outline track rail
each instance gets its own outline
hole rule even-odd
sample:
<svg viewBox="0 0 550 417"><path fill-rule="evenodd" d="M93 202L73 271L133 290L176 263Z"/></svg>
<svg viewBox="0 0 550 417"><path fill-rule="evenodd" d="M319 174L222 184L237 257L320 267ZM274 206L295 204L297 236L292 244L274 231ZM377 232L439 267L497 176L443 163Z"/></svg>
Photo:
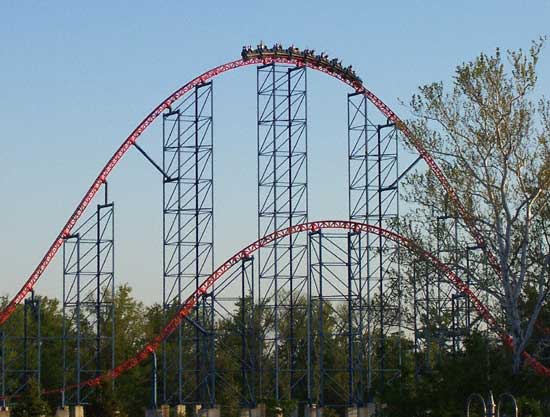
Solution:
<svg viewBox="0 0 550 417"><path fill-rule="evenodd" d="M222 73L245 66L261 64L278 63L299 66L306 66L336 78L366 96L369 101L400 129L409 142L418 152L441 183L464 220L476 242L485 252L491 265L497 274L501 277L501 271L498 261L494 255L488 248L483 237L475 225L472 217L467 211L453 188L434 159L398 116L381 100L373 93L361 84L357 82L344 77L340 73L331 71L325 66L299 56L287 57L267 54L260 58L242 59L230 62L216 67L195 78L177 90L162 102L135 128L105 165L37 266L22 287L0 314L0 326L8 320L16 308L33 288L62 245L65 237L69 236L73 228L114 168L146 129L166 110L175 102L196 86L206 82Z"/></svg>
<svg viewBox="0 0 550 417"><path fill-rule="evenodd" d="M337 220L326 220L301 224L277 231L258 240L236 253L215 270L183 304L180 309L172 318L157 336L150 340L148 344L132 358L128 359L109 371L101 375L71 386L66 387L66 391L75 389L79 387L95 387L105 381L115 379L144 361L152 355L160 346L178 327L181 322L188 316L204 294L235 265L243 259L247 259L256 251L275 241L297 233L314 232L324 229L336 229L373 234L393 241L431 263L441 272L456 289L468 297L478 313L491 328L499 336L506 346L512 348L513 342L511 336L506 333L497 320L490 312L488 308L460 277L453 272L451 268L434 255L420 247L413 241L390 230L363 223ZM523 351L523 360L538 374L544 376L550 376L550 369L545 367L528 353ZM63 392L63 388L43 391L45 395L49 395Z"/></svg>
<svg viewBox="0 0 550 417"><path fill-rule="evenodd" d="M177 90L157 106L129 135L103 168L37 266L22 287L0 314L0 326L8 320L17 307L34 287L39 279L59 250L63 243L110 174L126 153L148 127L166 110L175 102L195 87L225 72L250 65L277 63L299 66L306 66L336 78L362 94L402 132L407 140L417 151L440 182L463 219L476 242L483 250L497 275L502 276L500 265L497 259L488 247L471 214L467 211L441 169L422 143L396 114L381 100L363 85L343 77L340 73L331 71L326 67L299 56L290 57L266 55L260 58L242 59L230 62L216 67L195 78ZM390 231L359 223L340 221L328 221L303 224L275 233L256 242L240 252L228 261L206 280L196 293L189 298L180 311L157 337L133 358L128 360L102 376L82 383L81 385L96 385L104 379L115 378L144 360L157 348L159 343L172 332L193 307L206 288L210 287L228 268L244 256L246 251L254 251L271 241L290 234L315 228L343 228L381 234L388 238L399 242L410 249L419 252L433 262L449 279L458 289L469 296L480 315L494 328L508 346L513 346L513 338L505 334L489 311L462 280L444 264L432 255L421 250L411 241ZM540 374L550 376L550 371L524 351L523 356L527 364Z"/></svg>

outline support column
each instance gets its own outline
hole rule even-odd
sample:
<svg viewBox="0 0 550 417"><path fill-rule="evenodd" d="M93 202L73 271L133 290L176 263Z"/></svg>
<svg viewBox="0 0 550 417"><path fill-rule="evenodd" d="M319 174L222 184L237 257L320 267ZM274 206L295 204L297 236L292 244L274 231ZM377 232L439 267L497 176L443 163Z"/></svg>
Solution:
<svg viewBox="0 0 550 417"><path fill-rule="evenodd" d="M416 367L417 378L423 373L432 371L431 363L441 361L441 356L434 352L433 346L438 346L436 352L451 351L461 351L464 346L464 340L470 332L471 328L470 311L471 306L468 296L456 291L453 285L448 283L443 274L424 262L416 261L414 271L415 279L413 283L415 297L414 301L415 321L415 351L424 353L422 359L417 356ZM428 232L435 237L435 254L456 273L465 277L465 281L468 286L472 285L471 276L476 276L475 272L481 265L479 257L474 251L479 251L479 247L467 244L469 235L458 217L448 210L445 197L442 204L444 208L440 211L434 210L432 227Z"/></svg>
<svg viewBox="0 0 550 417"><path fill-rule="evenodd" d="M348 326L349 330L348 341L348 366L349 370L347 390L348 396L347 402L350 407L363 405L368 385L367 371L371 374L372 363L365 363L371 360L367 350L370 326L370 317L368 310L370 305L369 278L370 269L369 256L369 235L354 235L350 234L348 254L349 258L349 290L354 289L356 294L355 302L348 302ZM369 138L372 134L372 127L368 117L367 99L362 93L349 93L347 104L348 130L348 207L350 220L364 223L369 221L369 180L372 175L368 160ZM350 295L350 301L354 298Z"/></svg>
<svg viewBox="0 0 550 417"><path fill-rule="evenodd" d="M42 358L42 337L41 298L36 296L33 289L29 296L24 300L19 321L13 320L6 323L0 330L0 396L6 398L24 391L31 377L39 384L41 380ZM7 400L0 400L0 407L7 408Z"/></svg>
<svg viewBox="0 0 550 417"><path fill-rule="evenodd" d="M363 94L353 93L348 95L349 202L349 219L395 230L399 214L399 187L398 154L398 129L391 123L376 109L370 111L367 98ZM362 245L364 253L361 271L365 283L366 317L366 348L367 370L365 389L371 399L376 390L382 390L384 385L388 380L398 376L401 368L402 294L399 245L379 236L366 235ZM395 357L387 357L389 343L393 352L397 352ZM364 401L360 398L355 398L359 406Z"/></svg>
<svg viewBox="0 0 550 417"><path fill-rule="evenodd" d="M185 417L186 415L186 409L185 405L181 404L179 404L175 406L175 417Z"/></svg>
<svg viewBox="0 0 550 417"><path fill-rule="evenodd" d="M437 303L435 309L437 316L437 337L439 346L443 349L449 348L455 352L462 349L465 337L469 334L469 299L466 295L459 292L450 284L446 280L442 273L437 272ZM458 275L462 275L464 265L467 269L466 281L469 286L469 253L463 241L464 231L458 216L450 212L447 201L443 211L436 219L437 257L450 266ZM451 323L447 323L447 318L451 316Z"/></svg>
<svg viewBox="0 0 550 417"><path fill-rule="evenodd" d="M79 385L76 389L66 391L62 406L69 405L78 406L85 402L92 390L79 387L80 382L97 376L115 366L115 321L114 300L115 292L114 261L114 203L109 201L107 183L104 183L104 200L96 206L96 211L80 224L71 235L65 238L63 246L63 388L73 385Z"/></svg>
<svg viewBox="0 0 550 417"><path fill-rule="evenodd" d="M187 295L191 294L213 270L214 249L213 210L213 86L210 82L199 85L175 107L163 116L163 162L161 170L164 174L163 189L163 305L165 320L169 320L179 308ZM162 344L162 401L167 404L179 404L188 405L199 404L207 406L215 403L214 321L215 289L204 295L186 321Z"/></svg>
<svg viewBox="0 0 550 417"><path fill-rule="evenodd" d="M371 396L374 382L382 392L385 384L399 374L401 366L401 299L400 250L398 244L379 236L368 240L369 264L369 293L370 305L368 310L370 327L368 344L370 359L369 382L369 396ZM367 152L368 156L367 161L372 168L368 169L374 174L369 177L368 189L368 199L369 223L386 228L395 229L395 224L399 217L399 202L397 130L392 123L375 125L375 134L370 138L371 144ZM387 357L388 343L398 356L391 358ZM388 335L398 334L390 340Z"/></svg>
<svg viewBox="0 0 550 417"><path fill-rule="evenodd" d="M220 417L220 409L217 405L213 407L206 408L202 408L199 410L198 417Z"/></svg>
<svg viewBox="0 0 550 417"><path fill-rule="evenodd" d="M348 312L347 323L347 344L348 350L347 354L348 370L348 397L347 399L348 405L363 406L365 402L365 391L366 385L365 376L366 344L365 340L366 306L365 300L367 283L365 279L363 257L366 257L363 246L365 239L361 233L353 232L349 232L347 238L347 266L348 270L347 297L347 308Z"/></svg>
<svg viewBox="0 0 550 417"><path fill-rule="evenodd" d="M241 265L241 301L240 322L241 344L241 359L242 397L242 405L249 408L251 410L256 409L257 404L256 389L258 363L257 352L258 348L257 333L255 325L254 283L255 279L254 272L254 258L250 257L242 260Z"/></svg>
<svg viewBox="0 0 550 417"><path fill-rule="evenodd" d="M275 64L269 64L257 68L258 172L258 236L262 237L274 231L308 221L307 160L307 73L305 67L292 67ZM273 397L276 401L283 399L292 399L299 386L305 384L306 371L303 358L297 358L297 345L306 341L298 339L296 328L305 317L305 309L297 300L305 296L307 236L294 235L272 243L258 252L259 278L259 304L267 309L266 315L273 325L264 332L266 339L263 344L267 350L262 356L273 358L271 363L263 363L259 375L259 397ZM288 316L289 329L281 329L281 320L284 315Z"/></svg>
<svg viewBox="0 0 550 417"><path fill-rule="evenodd" d="M310 404L312 405L306 405L304 408L304 417L322 417L323 415L323 408L319 407L315 404Z"/></svg>
<svg viewBox="0 0 550 417"><path fill-rule="evenodd" d="M55 417L70 417L70 411L68 406L64 406L66 407L58 407L56 410Z"/></svg>
<svg viewBox="0 0 550 417"><path fill-rule="evenodd" d="M70 410L70 417L85 417L84 408L82 405L74 405L76 406L72 406Z"/></svg>
<svg viewBox="0 0 550 417"><path fill-rule="evenodd" d="M346 411L345 417L374 417L376 413L375 411L375 407L374 403L368 403L366 407L355 407L347 408Z"/></svg>
<svg viewBox="0 0 550 417"><path fill-rule="evenodd" d="M259 404L258 407L252 408L244 408L240 410L240 414L239 417L266 417L266 409L264 404Z"/></svg>
<svg viewBox="0 0 550 417"><path fill-rule="evenodd" d="M330 406L341 406L362 404L364 387L364 325L365 307L362 294L365 281L361 279L362 256L363 252L361 233L353 231L345 233L328 230L319 230L309 233L308 315L307 324L308 342L307 346L308 380L307 404L315 404L320 409ZM345 360L344 365L336 360L331 350L331 340L344 340L345 351L340 356Z"/></svg>
<svg viewBox="0 0 550 417"><path fill-rule="evenodd" d="M317 405L321 407L324 405L326 369L325 368L325 332L324 319L325 315L324 310L331 307L324 297L325 271L325 266L323 258L324 246L324 234L322 230L309 233L309 249L308 300L308 394L306 410Z"/></svg>

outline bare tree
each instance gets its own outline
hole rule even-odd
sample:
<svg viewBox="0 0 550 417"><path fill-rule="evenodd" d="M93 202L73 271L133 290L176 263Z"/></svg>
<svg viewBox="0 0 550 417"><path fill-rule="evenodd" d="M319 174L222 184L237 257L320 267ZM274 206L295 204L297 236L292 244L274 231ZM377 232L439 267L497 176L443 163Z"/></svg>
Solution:
<svg viewBox="0 0 550 417"><path fill-rule="evenodd" d="M496 256L493 279L483 280L484 290L490 292L498 302L505 327L513 339L513 370L517 373L521 364L521 355L533 334L535 327L546 325L537 321L550 290L550 102L542 96L537 96L537 63L545 41L543 37L527 50L507 51L504 55L497 49L494 55L481 54L472 62L465 63L457 67L452 88L448 91L441 82L422 86L412 98L410 104L414 116L410 128L437 160L465 206L471 221L483 236L486 251ZM435 184L433 175L428 171L413 175L408 181L407 196L427 213L430 207L443 207L445 196ZM536 300L530 311L525 311L521 302L527 288L536 290Z"/></svg>

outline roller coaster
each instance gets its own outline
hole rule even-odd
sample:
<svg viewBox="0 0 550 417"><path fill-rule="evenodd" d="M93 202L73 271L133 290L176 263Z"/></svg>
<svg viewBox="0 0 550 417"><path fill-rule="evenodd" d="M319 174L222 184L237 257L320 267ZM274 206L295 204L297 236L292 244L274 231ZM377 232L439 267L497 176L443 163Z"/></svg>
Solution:
<svg viewBox="0 0 550 417"><path fill-rule="evenodd" d="M21 375L41 375L40 303L35 300L34 287L60 249L63 255L63 351L59 363L64 375L58 387L43 387L46 395L59 395L62 406L85 404L92 387L120 377L156 352L161 356L161 402L179 407L197 407L219 416L216 385L227 384L230 372L240 373L243 383L236 393L244 409L255 411L262 399L293 400L305 407L363 409L387 383L399 383L402 339L409 335L414 339L415 352L426 356L416 364L419 371L429 366L432 343L459 350L464 339L475 327L484 326L510 348L514 341L491 312L487 295L475 288L475 272L483 262L500 278L500 265L439 165L405 123L365 85L352 67L311 50L276 44L270 48L262 43L255 48L244 46L239 59L216 67L191 80L165 99L133 130L107 162L26 282L0 313L2 374L0 398L7 404L17 399L27 382ZM129 150L134 148L163 178L163 329L134 356L116 365L114 358L114 307L109 295L115 292L114 248L115 208L108 192L108 177ZM214 241L213 150L213 80L220 74L246 66L257 66L257 118L258 240L239 251L215 269L213 262ZM348 86L348 220L310 221L308 211L307 70L321 71ZM455 214L441 213L436 219L455 241L436 236L437 250L434 254L399 232L399 183L422 160L438 180ZM10 319L23 302L36 335L23 334L25 360L10 362L10 353L5 349ZM240 352L235 354L235 369L219 369L215 353L222 348L219 322L228 315L236 318L235 336L240 339ZM162 122L163 163L157 163L138 143L138 139L159 118ZM332 369L326 359L329 340L340 340L346 351L346 367ZM399 148L405 143L417 152L416 161L399 171ZM550 376L550 369L525 351L523 361L540 375ZM341 327L327 334L323 311L341 317ZM410 306L404 301L404 274L412 281ZM258 308L266 318L260 328L253 317ZM403 261L404 250L414 255L414 265ZM458 243L458 231L471 240ZM406 323L405 311L410 311L413 323ZM450 323L439 318L450 315Z"/></svg>

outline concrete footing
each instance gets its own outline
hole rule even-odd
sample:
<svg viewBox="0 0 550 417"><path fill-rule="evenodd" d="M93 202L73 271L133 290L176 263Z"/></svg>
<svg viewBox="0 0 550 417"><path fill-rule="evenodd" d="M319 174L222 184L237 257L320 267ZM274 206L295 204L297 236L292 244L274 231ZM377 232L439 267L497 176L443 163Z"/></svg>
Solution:
<svg viewBox="0 0 550 417"><path fill-rule="evenodd" d="M348 408L346 411L346 417L369 417L374 416L374 405L373 403L371 407L358 407Z"/></svg>
<svg viewBox="0 0 550 417"><path fill-rule="evenodd" d="M178 417L185 417L186 415L186 409L185 405L181 404L179 404L175 406L175 416Z"/></svg>
<svg viewBox="0 0 550 417"><path fill-rule="evenodd" d="M370 417L375 415L375 404L373 403L369 403L368 402L367 407L353 407L347 408L346 413L346 417Z"/></svg>
<svg viewBox="0 0 550 417"><path fill-rule="evenodd" d="M249 408L241 409L240 413L240 417L266 417L266 408L264 404L261 404L257 406L259 407L253 408Z"/></svg>
<svg viewBox="0 0 550 417"><path fill-rule="evenodd" d="M55 417L70 417L70 411L68 406L63 406L65 407L58 407L56 410Z"/></svg>
<svg viewBox="0 0 550 417"><path fill-rule="evenodd" d="M219 406L215 406L212 408L201 408L198 413L198 417L220 417L220 410Z"/></svg>
<svg viewBox="0 0 550 417"><path fill-rule="evenodd" d="M376 414L376 404L372 402L371 403L367 403L366 412L365 416L368 417L375 416Z"/></svg>
<svg viewBox="0 0 550 417"><path fill-rule="evenodd" d="M70 407L69 417L83 417L85 416L84 411L84 407L81 405L77 405Z"/></svg>
<svg viewBox="0 0 550 417"><path fill-rule="evenodd" d="M170 405L166 404L162 404L160 408L161 412L161 416L164 417L170 417Z"/></svg>
<svg viewBox="0 0 550 417"><path fill-rule="evenodd" d="M1 407L0 410L0 417L10 417L11 413L10 409L7 407Z"/></svg>
<svg viewBox="0 0 550 417"><path fill-rule="evenodd" d="M323 407L319 407L315 404L310 405L312 406L307 405L305 406L304 411L304 417L322 417L323 415Z"/></svg>
<svg viewBox="0 0 550 417"><path fill-rule="evenodd" d="M160 417L162 416L162 412L161 409L147 409L145 412L145 417Z"/></svg>
<svg viewBox="0 0 550 417"><path fill-rule="evenodd" d="M283 414L283 410L281 408L277 407L275 409L275 417L284 417Z"/></svg>

